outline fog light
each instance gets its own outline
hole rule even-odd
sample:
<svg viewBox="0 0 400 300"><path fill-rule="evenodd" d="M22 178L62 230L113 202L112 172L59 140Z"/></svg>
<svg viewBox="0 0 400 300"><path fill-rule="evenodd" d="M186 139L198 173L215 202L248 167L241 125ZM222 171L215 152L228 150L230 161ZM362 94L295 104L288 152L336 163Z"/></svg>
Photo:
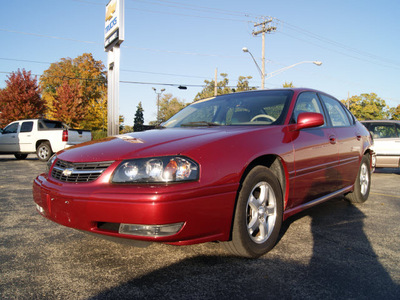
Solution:
<svg viewBox="0 0 400 300"><path fill-rule="evenodd" d="M169 236L175 234L180 231L185 222L180 222L182 223L177 223L161 225L149 225L129 224L125 224L121 223L119 227L119 233L139 236L158 237Z"/></svg>
<svg viewBox="0 0 400 300"><path fill-rule="evenodd" d="M36 208L39 213L44 214L44 209L40 206L37 204L36 203Z"/></svg>

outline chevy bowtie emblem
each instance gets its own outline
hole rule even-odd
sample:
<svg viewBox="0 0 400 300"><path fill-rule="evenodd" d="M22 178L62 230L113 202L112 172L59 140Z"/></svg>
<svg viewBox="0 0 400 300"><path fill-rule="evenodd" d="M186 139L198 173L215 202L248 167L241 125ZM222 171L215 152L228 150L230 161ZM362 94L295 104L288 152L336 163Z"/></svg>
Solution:
<svg viewBox="0 0 400 300"><path fill-rule="evenodd" d="M111 19L116 10L116 2L113 3L108 5L107 8L105 20L106 21L112 20Z"/></svg>
<svg viewBox="0 0 400 300"><path fill-rule="evenodd" d="M74 170L73 168L68 168L64 170L63 169L62 175L67 177L71 176Z"/></svg>

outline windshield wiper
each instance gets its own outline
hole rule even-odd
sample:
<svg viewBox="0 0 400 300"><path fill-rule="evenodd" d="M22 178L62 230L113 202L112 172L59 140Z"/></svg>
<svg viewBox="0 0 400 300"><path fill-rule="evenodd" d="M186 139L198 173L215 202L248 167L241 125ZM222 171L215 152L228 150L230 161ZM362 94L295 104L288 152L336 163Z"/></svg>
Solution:
<svg viewBox="0 0 400 300"><path fill-rule="evenodd" d="M212 126L220 126L220 124L212 122L202 121L196 121L194 122L190 122L182 124L180 125L183 127L190 127L207 126L205 127Z"/></svg>

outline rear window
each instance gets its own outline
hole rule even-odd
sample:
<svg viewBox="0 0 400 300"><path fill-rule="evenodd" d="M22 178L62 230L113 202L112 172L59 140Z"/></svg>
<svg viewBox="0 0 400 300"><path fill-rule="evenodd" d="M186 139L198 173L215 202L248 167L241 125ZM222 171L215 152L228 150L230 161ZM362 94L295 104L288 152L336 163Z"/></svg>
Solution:
<svg viewBox="0 0 400 300"><path fill-rule="evenodd" d="M39 130L40 129L63 129L64 127L62 122L57 121L45 120L41 120L41 124L39 123ZM40 126L41 125L43 125L45 126Z"/></svg>

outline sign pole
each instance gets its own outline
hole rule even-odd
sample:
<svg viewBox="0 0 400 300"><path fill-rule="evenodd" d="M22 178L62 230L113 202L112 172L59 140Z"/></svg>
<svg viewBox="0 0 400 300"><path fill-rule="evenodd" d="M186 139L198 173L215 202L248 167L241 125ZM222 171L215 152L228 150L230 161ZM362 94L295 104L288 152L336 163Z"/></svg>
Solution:
<svg viewBox="0 0 400 300"><path fill-rule="evenodd" d="M111 0L106 6L105 29L105 51L108 52L107 62L108 78L108 103L107 107L108 113L108 127L107 132L108 136L119 135L119 85L120 63L120 45L124 40L124 0Z"/></svg>
<svg viewBox="0 0 400 300"><path fill-rule="evenodd" d="M108 51L108 113L108 131L107 129L108 136L119 135L119 84L120 62L120 46L114 46L112 50Z"/></svg>

